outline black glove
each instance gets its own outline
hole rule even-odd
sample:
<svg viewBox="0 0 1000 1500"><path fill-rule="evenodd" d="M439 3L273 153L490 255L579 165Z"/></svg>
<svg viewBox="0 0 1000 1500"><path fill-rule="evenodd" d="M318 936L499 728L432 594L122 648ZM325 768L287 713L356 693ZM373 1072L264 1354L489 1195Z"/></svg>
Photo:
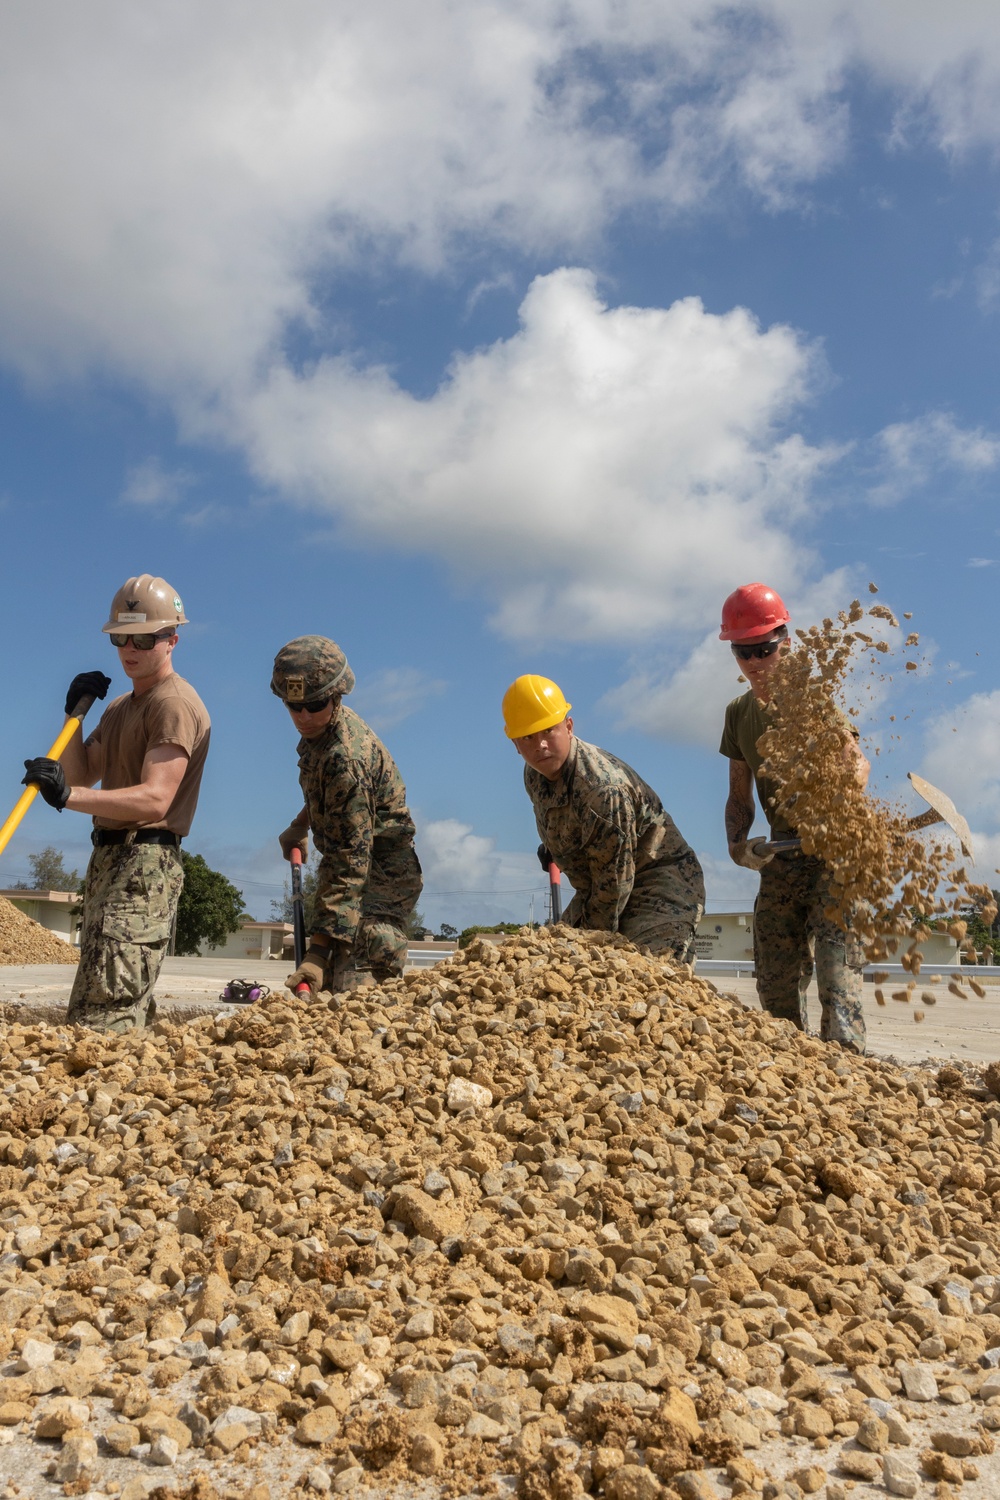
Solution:
<svg viewBox="0 0 1000 1500"><path fill-rule="evenodd" d="M550 853L544 845L540 844L537 850L537 856L544 871L548 873L550 864L552 863L552 857Z"/></svg>
<svg viewBox="0 0 1000 1500"><path fill-rule="evenodd" d="M45 757L40 757L24 761L26 774L22 781L23 785L37 787L40 794L47 803L61 812L68 801L70 790L67 785L63 769L59 762Z"/></svg>
<svg viewBox="0 0 1000 1500"><path fill-rule="evenodd" d="M73 679L68 689L64 711L67 716L71 714L82 696L88 695L96 699L103 700L106 696L111 683L111 678L101 671L91 671L77 674Z"/></svg>

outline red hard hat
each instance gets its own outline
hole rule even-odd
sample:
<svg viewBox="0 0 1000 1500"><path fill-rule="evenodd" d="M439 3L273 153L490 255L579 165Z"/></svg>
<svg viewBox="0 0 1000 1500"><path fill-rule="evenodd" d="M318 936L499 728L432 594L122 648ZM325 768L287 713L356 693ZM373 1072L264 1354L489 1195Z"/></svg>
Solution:
<svg viewBox="0 0 1000 1500"><path fill-rule="evenodd" d="M726 641L746 641L767 635L790 620L789 613L778 593L762 583L752 583L737 588L725 601L723 606L720 639Z"/></svg>

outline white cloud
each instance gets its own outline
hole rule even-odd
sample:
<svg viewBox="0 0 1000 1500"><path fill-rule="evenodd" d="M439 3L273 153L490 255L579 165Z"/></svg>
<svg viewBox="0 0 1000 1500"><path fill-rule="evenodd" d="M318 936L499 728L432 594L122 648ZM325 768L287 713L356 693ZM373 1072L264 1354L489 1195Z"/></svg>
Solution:
<svg viewBox="0 0 1000 1500"><path fill-rule="evenodd" d="M809 395L819 366L816 352L788 327L761 330L745 309L710 315L694 297L661 309L604 306L585 271L563 270L535 279L521 307L519 332L487 349L458 357L434 396L420 401L398 386L386 371L326 359L303 376L281 366L233 417L232 439L245 447L259 479L306 504L331 510L363 537L401 548L433 551L465 575L487 579L497 604L493 623L508 638L631 639L666 627L690 629L714 617L720 599L746 574L797 579L810 560L796 536L810 482L836 455L786 431L787 418Z"/></svg>
<svg viewBox="0 0 1000 1500"><path fill-rule="evenodd" d="M140 9L124 0L98 0L86 7L40 0L5 7L0 18L0 190L5 208L0 273L0 329L6 360L35 378L105 366L167 392L183 413L250 383L294 324L329 336L314 294L317 281L339 267L403 261L436 274L484 247L563 257L587 252L624 208L653 205L670 214L740 185L779 205L844 158L851 137L845 81L859 71L898 100L897 140L923 135L948 152L1000 141L1000 17L995 6L885 0L775 0L729 5L683 0L652 7L644 0L464 0L385 0L371 8L336 0L289 0L279 8L259 0L155 0Z"/></svg>
<svg viewBox="0 0 1000 1500"><path fill-rule="evenodd" d="M140 507L162 508L172 506L180 501L193 482L193 476L185 470L166 470L160 460L154 456L131 468L127 473L122 498L126 503Z"/></svg>
<svg viewBox="0 0 1000 1500"><path fill-rule="evenodd" d="M1000 766L996 748L1000 740L1000 689L989 693L976 693L950 712L937 716L927 726L920 774L947 793L970 823L975 819L996 826L1000 821Z"/></svg>
<svg viewBox="0 0 1000 1500"><path fill-rule="evenodd" d="M446 690L446 683L412 667L382 669L364 680L352 695L350 705L380 732L391 729L422 708L428 700L441 696Z"/></svg>
<svg viewBox="0 0 1000 1500"><path fill-rule="evenodd" d="M980 429L962 428L949 413L934 411L914 420L889 425L878 434L879 464L883 477L869 494L878 503L894 502L948 473L974 478L994 469L1000 464L1000 437Z"/></svg>
<svg viewBox="0 0 1000 1500"><path fill-rule="evenodd" d="M490 925L501 921L528 922L533 897L534 920L543 921L546 915L547 881L534 853L497 850L495 840L475 833L471 826L454 819L423 822L418 816L417 847L424 874L424 893L418 905L428 923L436 929L445 920L460 929L475 923ZM570 894L564 882L564 901Z"/></svg>

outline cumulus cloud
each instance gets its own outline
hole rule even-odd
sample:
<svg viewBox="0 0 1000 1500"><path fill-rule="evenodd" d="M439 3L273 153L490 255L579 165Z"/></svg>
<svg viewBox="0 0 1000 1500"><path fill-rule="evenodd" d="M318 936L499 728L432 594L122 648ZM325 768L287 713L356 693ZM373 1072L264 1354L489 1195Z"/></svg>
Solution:
<svg viewBox="0 0 1000 1500"><path fill-rule="evenodd" d="M416 667L400 667L380 670L365 680L351 696L351 706L380 732L393 728L418 711L430 700L441 696L446 690L447 684L442 680L433 678Z"/></svg>
<svg viewBox="0 0 1000 1500"><path fill-rule="evenodd" d="M869 493L876 502L891 503L947 474L973 479L995 469L1000 462L1000 437L978 428L962 428L949 413L934 411L914 420L889 425L878 434L879 464L883 478Z"/></svg>
<svg viewBox="0 0 1000 1500"><path fill-rule="evenodd" d="M547 884L534 852L498 850L494 839L474 833L473 827L454 818L424 822L418 818L417 847L424 874L424 892L419 904L426 920L435 928L445 921L460 929L478 923L489 925L504 921L527 923L533 902L534 920L545 920L547 899Z"/></svg>
<svg viewBox="0 0 1000 1500"><path fill-rule="evenodd" d="M895 138L928 137L949 152L1000 140L1000 19L994 6L915 7L903 0L763 0L735 5L606 0L566 8L556 0L428 0L419 7L397 0L366 8L336 0L289 0L279 8L256 0L153 0L139 11L125 0L98 0L88 8L38 0L4 8L0 28L0 183L5 209L0 268L0 328L6 359L36 379L102 366L166 389L182 411L251 381L291 330L325 339L326 278L340 267L404 262L435 274L486 248L565 257L587 251L621 211L637 206L686 212L736 184L778 206L844 158L851 136L845 80L861 72L898 102Z"/></svg>
<svg viewBox="0 0 1000 1500"><path fill-rule="evenodd" d="M996 749L1000 736L1000 689L992 692L975 694L954 709L931 720L926 729L924 754L920 774L949 794L970 822L974 819L997 825L1000 821L1000 769Z"/></svg>
<svg viewBox="0 0 1000 1500"><path fill-rule="evenodd" d="M535 279L521 307L519 332L485 349L456 357L446 379L430 399L417 399L395 383L387 371L328 358L303 376L284 365L233 416L232 440L244 447L259 478L305 504L332 510L360 536L405 548L427 549L493 586L495 628L510 638L626 639L713 618L721 598L747 573L796 579L809 561L796 532L811 481L837 455L788 431L788 417L810 394L819 364L816 352L788 327L762 329L745 309L710 315L694 297L665 308L606 307L589 272L566 269Z"/></svg>

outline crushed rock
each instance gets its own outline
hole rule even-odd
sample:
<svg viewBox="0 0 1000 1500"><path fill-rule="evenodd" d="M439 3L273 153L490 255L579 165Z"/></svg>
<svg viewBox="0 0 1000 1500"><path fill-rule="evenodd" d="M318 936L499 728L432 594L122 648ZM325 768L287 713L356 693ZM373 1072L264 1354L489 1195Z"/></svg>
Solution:
<svg viewBox="0 0 1000 1500"><path fill-rule="evenodd" d="M860 1478L900 1452L889 1473L968 1483L1000 1427L1000 1108L954 1069L910 1072L842 1051L726 999L688 969L641 954L618 938L555 928L494 944L478 939L452 962L358 994L304 1002L278 993L251 1009L117 1036L58 1026L11 1024L0 1038L0 1441L46 1444L65 1483L141 1500L155 1483L163 1497L327 1492L429 1481L444 1495L481 1490L537 1500L595 1494L618 1500L782 1493L780 1473L806 1494L820 1471ZM277 1454L286 1463L284 1488L256 1482ZM776 1438L797 1444L794 1464L771 1465ZM934 1417L918 1453L905 1422Z"/></svg>
<svg viewBox="0 0 1000 1500"><path fill-rule="evenodd" d="M45 964L77 964L79 956L77 949L23 913L6 898L0 897L0 965Z"/></svg>

